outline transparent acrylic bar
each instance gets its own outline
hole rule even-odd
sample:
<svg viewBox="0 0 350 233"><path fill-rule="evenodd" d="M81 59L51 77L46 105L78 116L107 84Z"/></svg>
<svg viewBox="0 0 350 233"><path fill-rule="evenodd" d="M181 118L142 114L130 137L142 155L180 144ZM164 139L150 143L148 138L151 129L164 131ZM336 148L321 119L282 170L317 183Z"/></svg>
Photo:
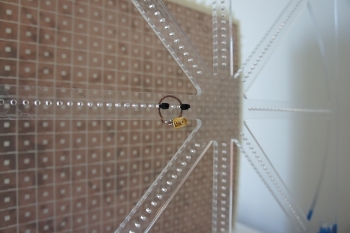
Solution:
<svg viewBox="0 0 350 233"><path fill-rule="evenodd" d="M109 90L105 91L101 90L89 90L66 88L55 88L28 86L0 85L0 117L4 119L54 119L145 119L154 119L159 118L157 108L158 103L162 96L161 94L129 92L117 92ZM172 108L170 111L176 112L177 108Z"/></svg>
<svg viewBox="0 0 350 233"><path fill-rule="evenodd" d="M214 12L213 19L220 18L219 23L213 23L214 31L220 31L220 37L213 40L221 46L217 53L221 56L216 60L221 62L220 69L220 81L216 81L207 70L181 30L174 21L162 3L158 1L143 0L137 1L132 1L137 8L174 58L187 76L197 88L197 96L183 96L184 99L194 107L187 115L191 118L197 118L197 128L187 140L152 185L119 227L116 232L148 232L154 223L190 174L211 143L205 138L212 138L214 142L213 192L212 223L212 232L231 232L233 228L233 206L233 190L232 183L234 167L232 163L233 155L229 148L230 143L229 139L234 136L234 131L229 127L218 136L215 132L221 128L214 125L222 118L226 119L218 124L223 127L230 117L238 117L238 112L236 116L226 114L233 111L229 106L234 102L233 94L229 92L223 93L217 93L222 89L234 88L235 84L229 81L231 62L231 47L232 33L230 29L230 8L228 2L221 1L220 13ZM189 161L194 156L197 160ZM198 125L200 121L202 125Z"/></svg>
<svg viewBox="0 0 350 233"><path fill-rule="evenodd" d="M222 77L232 76L234 71L233 70L234 63L233 54L233 44L234 43L232 36L232 18L233 20L231 2L229 1L224 1L214 0L212 4L213 10L213 70L215 75Z"/></svg>
<svg viewBox="0 0 350 233"><path fill-rule="evenodd" d="M306 0L293 0L289 1L265 34L261 38L256 46L247 58L242 64L238 71L234 75L235 78L241 77L242 82L247 82L244 86L249 87L251 82L254 82L261 69L267 61L271 53L273 53L274 49L278 43L283 37L285 33L293 22L293 21L297 16L301 9L305 8L306 4Z"/></svg>

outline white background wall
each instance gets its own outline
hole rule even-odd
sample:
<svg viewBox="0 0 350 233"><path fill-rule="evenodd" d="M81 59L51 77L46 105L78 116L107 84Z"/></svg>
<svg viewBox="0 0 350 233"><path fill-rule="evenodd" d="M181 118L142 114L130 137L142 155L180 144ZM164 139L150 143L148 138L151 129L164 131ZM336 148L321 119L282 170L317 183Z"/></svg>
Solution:
<svg viewBox="0 0 350 233"><path fill-rule="evenodd" d="M338 168L339 182L338 214L339 232L350 232L350 181L350 34L350 0L338 0L338 7L339 53L337 58L335 50L333 1L311 1L328 56L328 62L330 66L330 76L324 75L324 67L318 45L317 33L307 10L301 12L298 19L292 25L263 70L259 73L259 78L249 90L250 96L257 99L293 101L309 103L315 105L325 103L332 103L331 110L338 109L339 117L337 121L339 126L338 131L332 131L337 128L337 124L328 123L322 119L286 121L282 119L277 119L251 122L251 126L266 152L271 156L271 160L293 194L301 205L302 209L306 212L310 206L316 187L315 181L320 175L322 160L321 154L328 149L324 146L330 140L326 135L335 132L339 142L331 144L329 150L333 159L337 148L339 153L339 164ZM294 228L272 196L243 156L240 165L240 180L238 204L238 221L242 222L264 232L295 232ZM232 0L235 17L240 21L241 29L241 40L242 62L248 56L262 36L285 5L287 1L275 0L266 1L248 0ZM324 194L320 202L335 201L331 195L335 186L334 182L329 181L321 190ZM337 92L339 99L339 108L335 108L334 103L335 96L330 96L327 88L331 87L336 83ZM328 212L331 217L334 211L321 204L317 205L315 211L321 215Z"/></svg>

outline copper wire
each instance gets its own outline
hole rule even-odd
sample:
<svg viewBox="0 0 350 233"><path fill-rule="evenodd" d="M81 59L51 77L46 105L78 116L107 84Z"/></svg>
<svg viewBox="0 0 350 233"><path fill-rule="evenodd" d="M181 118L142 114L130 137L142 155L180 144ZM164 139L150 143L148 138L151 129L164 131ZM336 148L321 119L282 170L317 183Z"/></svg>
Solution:
<svg viewBox="0 0 350 233"><path fill-rule="evenodd" d="M175 96L171 95L167 95L162 98L160 100L158 104L159 105L161 104L164 99L168 98L172 98L176 99L179 103L181 107L182 103L179 98L178 98ZM167 124L161 112L161 108L158 108L158 112L161 119L162 123ZM183 110L181 108L180 115L177 117L181 117L182 115Z"/></svg>

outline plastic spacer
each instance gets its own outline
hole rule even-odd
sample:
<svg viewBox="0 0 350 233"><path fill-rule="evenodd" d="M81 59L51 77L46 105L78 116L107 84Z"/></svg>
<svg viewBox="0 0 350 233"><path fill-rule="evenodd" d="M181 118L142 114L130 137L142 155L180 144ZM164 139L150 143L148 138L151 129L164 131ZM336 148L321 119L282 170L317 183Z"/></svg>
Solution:
<svg viewBox="0 0 350 233"><path fill-rule="evenodd" d="M190 105L188 104L181 104L180 106L181 110L188 110L190 107Z"/></svg>
<svg viewBox="0 0 350 233"><path fill-rule="evenodd" d="M162 103L157 106L161 109L169 109L169 105L170 107L169 103Z"/></svg>

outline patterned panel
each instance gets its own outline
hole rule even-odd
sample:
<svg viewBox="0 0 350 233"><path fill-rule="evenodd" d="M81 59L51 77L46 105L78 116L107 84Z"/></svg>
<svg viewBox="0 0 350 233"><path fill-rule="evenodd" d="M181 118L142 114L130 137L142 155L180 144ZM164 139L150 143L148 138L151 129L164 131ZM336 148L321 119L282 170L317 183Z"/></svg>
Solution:
<svg viewBox="0 0 350 233"><path fill-rule="evenodd" d="M195 126L190 124L188 127L175 131L158 121L146 120L29 120L15 120L1 119L0 127L0 232L113 232L131 209ZM0 84L27 85L41 87L61 87L106 90L188 94L195 94L196 90L173 58L135 8L131 2L124 0L59 1L49 0L21 0L17 1L0 1ZM201 203L211 201L211 176L212 160L207 159L196 170L169 208L169 215L196 220L194 213L206 214L205 219L211 219L211 213ZM211 15L171 3L166 3L170 10L183 28L207 66L212 70L212 40ZM167 228L167 232L183 232L189 230L189 223L179 221ZM160 228L154 228L153 232L162 232L169 222L166 217L157 223ZM209 229L211 222L207 221L197 232ZM179 213L179 209L187 208L192 210ZM208 191L205 195L199 194L203 190Z"/></svg>

